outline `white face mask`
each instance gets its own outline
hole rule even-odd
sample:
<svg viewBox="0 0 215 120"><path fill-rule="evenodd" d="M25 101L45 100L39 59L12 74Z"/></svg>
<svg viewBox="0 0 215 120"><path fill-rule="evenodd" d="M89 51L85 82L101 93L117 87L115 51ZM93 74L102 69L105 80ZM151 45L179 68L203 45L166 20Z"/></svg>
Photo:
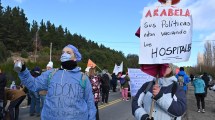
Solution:
<svg viewBox="0 0 215 120"><path fill-rule="evenodd" d="M65 53L62 54L60 60L62 62L68 61L71 60L72 56L72 55L65 52Z"/></svg>

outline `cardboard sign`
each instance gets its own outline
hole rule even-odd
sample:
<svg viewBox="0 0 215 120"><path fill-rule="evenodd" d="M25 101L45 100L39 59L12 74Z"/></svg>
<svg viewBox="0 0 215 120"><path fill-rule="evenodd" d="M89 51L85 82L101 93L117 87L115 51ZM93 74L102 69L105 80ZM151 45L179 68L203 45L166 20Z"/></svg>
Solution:
<svg viewBox="0 0 215 120"><path fill-rule="evenodd" d="M143 84L149 81L152 81L154 77L151 76L143 72L139 69L133 68L128 68L128 73L130 80L130 88L131 96L135 96L138 91L142 86Z"/></svg>
<svg viewBox="0 0 215 120"><path fill-rule="evenodd" d="M192 31L192 18L189 10L188 9L184 9L168 6L170 7L148 7L144 8L143 15L141 22L140 39L140 49L139 64L153 64L172 63L181 62L189 60L190 55L191 51Z"/></svg>

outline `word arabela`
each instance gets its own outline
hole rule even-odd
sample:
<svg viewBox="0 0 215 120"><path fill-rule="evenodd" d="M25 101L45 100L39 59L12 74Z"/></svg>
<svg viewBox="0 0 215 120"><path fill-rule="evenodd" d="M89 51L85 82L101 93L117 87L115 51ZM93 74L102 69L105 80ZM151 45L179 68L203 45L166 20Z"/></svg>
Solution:
<svg viewBox="0 0 215 120"><path fill-rule="evenodd" d="M187 8L186 10L182 9L176 9L170 8L168 9L160 9L148 10L148 11L145 16L146 18L148 17L152 17L161 16L159 17L166 16L183 16L187 17L190 16L190 12Z"/></svg>

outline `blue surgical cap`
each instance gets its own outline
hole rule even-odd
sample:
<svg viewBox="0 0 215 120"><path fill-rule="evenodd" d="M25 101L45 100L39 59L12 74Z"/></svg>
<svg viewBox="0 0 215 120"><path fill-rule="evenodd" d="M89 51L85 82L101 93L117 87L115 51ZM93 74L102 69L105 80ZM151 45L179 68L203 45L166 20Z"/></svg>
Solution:
<svg viewBox="0 0 215 120"><path fill-rule="evenodd" d="M63 48L67 47L73 50L73 51L75 55L76 59L77 62L81 61L82 57L80 53L76 47L70 44L69 44Z"/></svg>

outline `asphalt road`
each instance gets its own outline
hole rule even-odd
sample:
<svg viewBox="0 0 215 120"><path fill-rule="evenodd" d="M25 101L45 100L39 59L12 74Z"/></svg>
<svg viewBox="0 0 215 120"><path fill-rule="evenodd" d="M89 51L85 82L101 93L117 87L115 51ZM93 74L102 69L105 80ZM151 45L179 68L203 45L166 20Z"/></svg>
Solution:
<svg viewBox="0 0 215 120"><path fill-rule="evenodd" d="M110 92L109 100L109 104L105 104L103 105L99 104L99 110L100 120L135 120L131 112L131 100L129 101L123 101L119 98L121 98L120 92ZM204 113L199 113L197 112L196 101L194 94L194 88L189 83L189 89L187 95L187 112L183 118L182 120L215 120L215 91L212 91L208 90L208 94L206 98L205 97L205 101L206 109L205 107L206 112ZM35 117L37 116L30 117L29 114L29 108L23 107L25 108L20 108L20 120L40 120L40 117ZM25 104L26 102L24 101L22 105L22 106L26 106Z"/></svg>
<svg viewBox="0 0 215 120"><path fill-rule="evenodd" d="M119 91L117 92L110 92L109 97L109 103L107 104L102 104L104 105L99 104L99 112L100 120L134 120L134 117L132 116L131 109L131 100L129 101L125 101L121 100L121 96ZM29 115L29 107L26 107L26 102L25 100L22 104L22 107L20 109L20 113L19 120L40 120L40 117L32 116L31 118Z"/></svg>

